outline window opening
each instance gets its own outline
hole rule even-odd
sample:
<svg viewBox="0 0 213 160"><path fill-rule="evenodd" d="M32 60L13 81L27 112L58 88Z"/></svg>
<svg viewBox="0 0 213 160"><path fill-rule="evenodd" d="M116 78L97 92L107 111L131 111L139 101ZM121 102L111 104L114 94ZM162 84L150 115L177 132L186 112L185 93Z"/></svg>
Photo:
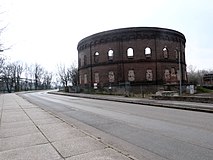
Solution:
<svg viewBox="0 0 213 160"><path fill-rule="evenodd" d="M149 81L153 81L153 74L151 69L147 69L146 74L146 80Z"/></svg>
<svg viewBox="0 0 213 160"><path fill-rule="evenodd" d="M129 58L133 57L134 53L134 52L133 48L128 48L127 50L127 54L128 58Z"/></svg>
<svg viewBox="0 0 213 160"><path fill-rule="evenodd" d="M164 58L168 58L168 50L165 46L163 49L163 54Z"/></svg>
<svg viewBox="0 0 213 160"><path fill-rule="evenodd" d="M131 81L135 81L135 75L134 70L129 70L128 73L128 80Z"/></svg>
<svg viewBox="0 0 213 160"><path fill-rule="evenodd" d="M113 83L115 79L114 72L112 71L111 70L108 74L109 82L112 83Z"/></svg>
<svg viewBox="0 0 213 160"><path fill-rule="evenodd" d="M99 58L99 52L95 52L94 55L94 62L96 62L96 64L99 60L98 56Z"/></svg>
<svg viewBox="0 0 213 160"><path fill-rule="evenodd" d="M164 74L165 79L166 81L170 81L170 73L169 69L165 69Z"/></svg>
<svg viewBox="0 0 213 160"><path fill-rule="evenodd" d="M108 52L108 58L109 60L113 60L113 50L110 49Z"/></svg>
<svg viewBox="0 0 213 160"><path fill-rule="evenodd" d="M147 47L145 49L145 56L147 57L151 57L151 48Z"/></svg>
<svg viewBox="0 0 213 160"><path fill-rule="evenodd" d="M173 66L171 69L171 76L170 74L171 78L171 82L176 82L177 80L176 70Z"/></svg>
<svg viewBox="0 0 213 160"><path fill-rule="evenodd" d="M99 83L99 73L95 73L95 82L98 83Z"/></svg>

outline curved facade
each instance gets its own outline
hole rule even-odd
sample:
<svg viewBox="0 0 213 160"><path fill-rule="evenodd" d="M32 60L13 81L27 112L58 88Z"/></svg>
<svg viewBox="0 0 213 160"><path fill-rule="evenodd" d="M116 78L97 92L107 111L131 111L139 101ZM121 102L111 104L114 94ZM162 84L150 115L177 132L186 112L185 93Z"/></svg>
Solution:
<svg viewBox="0 0 213 160"><path fill-rule="evenodd" d="M107 31L98 33L85 38L80 41L77 48L78 50L79 85L83 87L88 86L93 87L94 85L100 87L105 87L125 84L129 84L134 86L141 85L151 86L174 85L179 84L180 79L179 68L181 68L181 77L182 83L187 82L185 55L185 46L186 40L184 35L177 31L163 28L147 27L135 27L133 28L125 28ZM180 67L178 66L180 61Z"/></svg>

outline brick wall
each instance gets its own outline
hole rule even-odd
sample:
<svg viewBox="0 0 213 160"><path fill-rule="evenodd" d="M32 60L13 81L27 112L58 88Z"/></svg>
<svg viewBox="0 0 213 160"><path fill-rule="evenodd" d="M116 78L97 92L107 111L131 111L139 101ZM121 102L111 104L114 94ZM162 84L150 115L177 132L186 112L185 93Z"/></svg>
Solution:
<svg viewBox="0 0 213 160"><path fill-rule="evenodd" d="M99 86L109 85L109 83L116 85L122 82L126 82L130 81L131 84L150 84L150 83L158 85L173 84L178 84L179 81L177 73L179 69L179 63L178 54L180 51L182 76L183 83L187 81L185 74L186 69L185 54L185 43L186 41L184 35L179 32L169 29L140 27L138 28L127 28L114 30L103 32L87 37L79 42L78 47L79 71L81 86L84 86L85 78L87 76L87 84L92 87L97 79L97 75L99 76L98 80ZM152 74L151 79L147 80L147 71ZM133 56L131 51L128 56L127 51L130 47L133 52ZM111 80L109 80L109 72L114 72L111 75ZM148 52L145 54L146 47ZM95 79L95 73L97 73ZM151 53L149 53L151 49Z"/></svg>

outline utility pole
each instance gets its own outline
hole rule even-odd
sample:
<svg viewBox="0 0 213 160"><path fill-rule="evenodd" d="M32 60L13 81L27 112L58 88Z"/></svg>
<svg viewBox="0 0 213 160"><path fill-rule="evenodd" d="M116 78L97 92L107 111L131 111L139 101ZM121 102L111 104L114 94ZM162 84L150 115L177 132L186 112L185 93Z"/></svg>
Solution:
<svg viewBox="0 0 213 160"><path fill-rule="evenodd" d="M182 77L181 64L181 55L180 50L178 56L179 54L179 94L181 97L182 93Z"/></svg>

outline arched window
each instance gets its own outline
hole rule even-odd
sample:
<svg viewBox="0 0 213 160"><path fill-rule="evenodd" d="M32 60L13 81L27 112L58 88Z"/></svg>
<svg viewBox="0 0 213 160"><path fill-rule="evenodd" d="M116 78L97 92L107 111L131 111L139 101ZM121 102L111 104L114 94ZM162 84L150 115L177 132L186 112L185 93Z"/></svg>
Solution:
<svg viewBox="0 0 213 160"><path fill-rule="evenodd" d="M173 67L171 69L170 79L172 83L176 83L177 79L176 69Z"/></svg>
<svg viewBox="0 0 213 160"><path fill-rule="evenodd" d="M128 71L128 80L131 81L135 81L135 76L134 69L133 71L132 69Z"/></svg>
<svg viewBox="0 0 213 160"><path fill-rule="evenodd" d="M95 74L95 82L98 83L99 83L99 73L97 71Z"/></svg>
<svg viewBox="0 0 213 160"><path fill-rule="evenodd" d="M133 48L128 48L127 51L127 56L128 58L132 58L134 56L134 52Z"/></svg>
<svg viewBox="0 0 213 160"><path fill-rule="evenodd" d="M99 56L99 52L95 52L95 56Z"/></svg>
<svg viewBox="0 0 213 160"><path fill-rule="evenodd" d="M113 83L115 80L114 72L112 71L111 70L108 74L108 78L110 83Z"/></svg>
<svg viewBox="0 0 213 160"><path fill-rule="evenodd" d="M97 63L99 59L99 52L95 52L94 55L94 62Z"/></svg>
<svg viewBox="0 0 213 160"><path fill-rule="evenodd" d="M170 81L170 73L169 69L165 69L164 73L164 77L166 82Z"/></svg>
<svg viewBox="0 0 213 160"><path fill-rule="evenodd" d="M153 81L153 73L151 69L147 69L146 72L146 80L149 81Z"/></svg>
<svg viewBox="0 0 213 160"><path fill-rule="evenodd" d="M167 60L168 56L168 50L165 46L163 49L163 54L164 58L166 58Z"/></svg>
<svg viewBox="0 0 213 160"><path fill-rule="evenodd" d="M109 60L113 60L113 53L114 53L112 49L111 48L108 52L108 58Z"/></svg>
<svg viewBox="0 0 213 160"><path fill-rule="evenodd" d="M145 56L147 57L151 57L151 48L147 47L145 49Z"/></svg>

